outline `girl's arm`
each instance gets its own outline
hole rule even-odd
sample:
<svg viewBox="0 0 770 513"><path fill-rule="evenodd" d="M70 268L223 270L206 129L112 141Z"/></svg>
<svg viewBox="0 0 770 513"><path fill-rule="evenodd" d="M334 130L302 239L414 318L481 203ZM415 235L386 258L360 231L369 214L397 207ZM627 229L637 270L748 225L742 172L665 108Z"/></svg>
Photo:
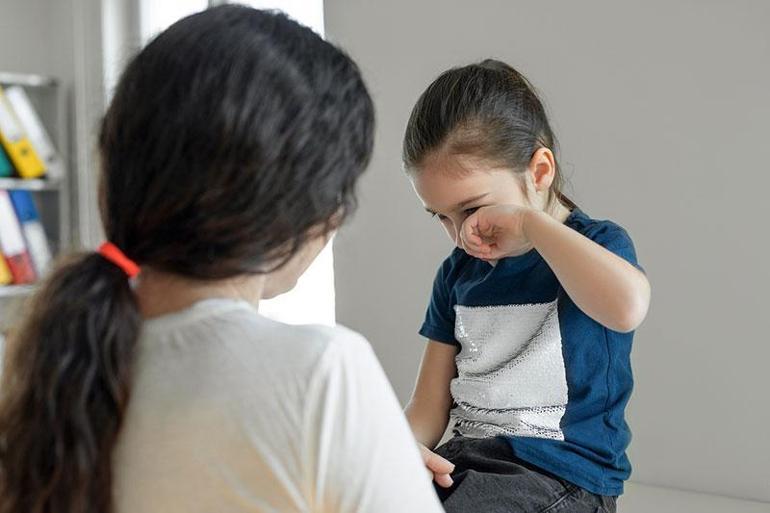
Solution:
<svg viewBox="0 0 770 513"><path fill-rule="evenodd" d="M621 332L628 332L637 328L646 316L650 299L650 285L645 275L627 261L543 212L531 210L526 214L523 226L525 235L549 265L570 297L580 309L593 319L610 329Z"/></svg>
<svg viewBox="0 0 770 513"><path fill-rule="evenodd" d="M455 359L457 348L451 345L430 340L426 346L414 391L410 400L405 409L405 413L415 438L421 446L422 455L426 465L433 474L437 483L443 486L451 486L452 482L448 475L454 467L444 459L432 452L440 440L447 427L452 400L450 392L450 382L457 374Z"/></svg>
<svg viewBox="0 0 770 513"><path fill-rule="evenodd" d="M632 331L638 327L646 315L650 298L650 285L645 275L625 260L550 216L544 212L507 205L481 208L467 218L461 233L464 249L473 256L487 260L493 260L516 254L534 247L547 262L570 297L581 310L596 321L610 329L621 332Z"/></svg>
<svg viewBox="0 0 770 513"><path fill-rule="evenodd" d="M417 441L429 449L435 448L445 431L449 420L449 414L452 403L450 391L450 382L456 375L455 357L457 353L457 348L451 345L430 340L427 344L420 367L416 384L411 398L405 409L405 413Z"/></svg>

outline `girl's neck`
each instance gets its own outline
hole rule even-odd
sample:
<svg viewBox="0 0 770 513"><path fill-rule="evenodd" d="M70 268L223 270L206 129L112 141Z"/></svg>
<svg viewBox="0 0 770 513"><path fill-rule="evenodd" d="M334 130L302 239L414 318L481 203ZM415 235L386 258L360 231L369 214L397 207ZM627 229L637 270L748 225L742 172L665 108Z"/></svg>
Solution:
<svg viewBox="0 0 770 513"><path fill-rule="evenodd" d="M571 213L570 209L562 203L559 200L554 207L548 212L552 217L561 223L564 223Z"/></svg>
<svg viewBox="0 0 770 513"><path fill-rule="evenodd" d="M265 280L264 276L241 276L227 279L207 281L191 279L177 275L148 268L143 268L134 289L142 316L147 319L172 313L189 307L201 300L213 298L229 298L243 300L257 306L263 294Z"/></svg>

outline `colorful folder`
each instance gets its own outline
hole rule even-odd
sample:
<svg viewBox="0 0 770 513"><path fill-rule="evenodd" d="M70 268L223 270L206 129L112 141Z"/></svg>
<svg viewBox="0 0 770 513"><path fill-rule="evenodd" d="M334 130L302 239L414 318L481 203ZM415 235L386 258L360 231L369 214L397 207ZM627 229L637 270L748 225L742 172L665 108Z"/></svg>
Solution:
<svg viewBox="0 0 770 513"><path fill-rule="evenodd" d="M26 190L14 190L9 192L26 244L38 277L42 277L48 269L51 261L51 253L48 241L35 204L31 193Z"/></svg>
<svg viewBox="0 0 770 513"><path fill-rule="evenodd" d="M13 283L18 284L33 283L36 278L34 267L29 253L26 247L22 231L17 218L10 196L6 190L0 190L0 251L4 254L7 265L13 278Z"/></svg>
<svg viewBox="0 0 770 513"><path fill-rule="evenodd" d="M29 140L46 167L48 176L54 178L61 178L63 174L63 164L42 121L32 103L24 88L20 86L13 86L5 88L5 96L11 105L22 128L27 135Z"/></svg>
<svg viewBox="0 0 770 513"><path fill-rule="evenodd" d="M44 163L37 154L11 104L0 86L0 143L7 154L18 173L23 178L37 178L43 176L46 170Z"/></svg>
<svg viewBox="0 0 770 513"><path fill-rule="evenodd" d="M5 259L4 255L0 251L0 285L7 285L12 283L13 279Z"/></svg>
<svg viewBox="0 0 770 513"><path fill-rule="evenodd" d="M5 177L9 177L13 175L13 168L7 156L0 145L0 178Z"/></svg>

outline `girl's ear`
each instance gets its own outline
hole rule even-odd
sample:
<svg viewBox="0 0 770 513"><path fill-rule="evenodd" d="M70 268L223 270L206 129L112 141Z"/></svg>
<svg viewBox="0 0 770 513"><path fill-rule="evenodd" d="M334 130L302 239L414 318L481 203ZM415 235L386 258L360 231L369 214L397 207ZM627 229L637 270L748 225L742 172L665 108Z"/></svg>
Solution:
<svg viewBox="0 0 770 513"><path fill-rule="evenodd" d="M551 150L547 148L539 148L534 154L529 163L528 170L531 177L536 192L543 192L549 190L554 180L556 172L556 165L554 156Z"/></svg>

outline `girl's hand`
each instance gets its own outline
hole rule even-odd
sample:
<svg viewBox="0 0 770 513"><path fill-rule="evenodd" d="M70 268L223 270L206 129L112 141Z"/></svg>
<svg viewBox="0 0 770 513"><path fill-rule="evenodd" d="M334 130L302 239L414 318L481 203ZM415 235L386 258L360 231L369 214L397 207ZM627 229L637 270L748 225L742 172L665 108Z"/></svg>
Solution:
<svg viewBox="0 0 770 513"><path fill-rule="evenodd" d="M463 249L471 256L484 260L497 260L505 257L523 254L530 250L533 246L526 236L524 229L524 220L530 209L509 205L496 205L479 208L464 221L460 231L460 237Z"/></svg>
<svg viewBox="0 0 770 513"><path fill-rule="evenodd" d="M456 466L439 455L430 450L422 444L418 444L422 458L428 470L429 474L438 485L445 488L449 488L453 485L453 481L450 475Z"/></svg>

